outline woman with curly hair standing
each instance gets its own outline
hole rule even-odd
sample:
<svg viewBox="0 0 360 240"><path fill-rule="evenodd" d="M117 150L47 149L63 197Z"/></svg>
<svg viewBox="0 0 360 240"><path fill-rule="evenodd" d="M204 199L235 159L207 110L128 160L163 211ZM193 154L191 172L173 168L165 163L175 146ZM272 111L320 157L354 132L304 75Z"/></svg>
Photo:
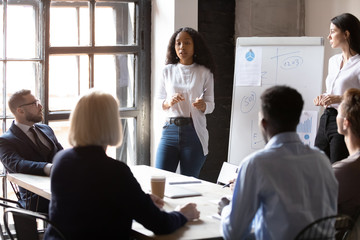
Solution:
<svg viewBox="0 0 360 240"><path fill-rule="evenodd" d="M170 39L167 51L166 61L166 65L163 71L160 86L157 92L157 99L161 100L163 110L166 114L166 121L163 127L162 136L158 148L156 158L156 167L162 169L175 172L179 162L181 174L191 176L198 177L201 169L206 159L208 152L208 143L209 137L206 125L206 118L205 114L211 114L215 107L214 98L214 78L213 76L215 69L212 57L208 48L202 36L195 30L188 27L177 29Z"/></svg>

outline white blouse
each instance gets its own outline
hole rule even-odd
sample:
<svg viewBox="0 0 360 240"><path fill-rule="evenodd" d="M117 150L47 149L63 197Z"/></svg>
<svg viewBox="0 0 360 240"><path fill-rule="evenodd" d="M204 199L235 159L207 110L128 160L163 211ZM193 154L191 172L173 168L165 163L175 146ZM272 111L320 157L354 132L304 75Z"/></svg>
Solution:
<svg viewBox="0 0 360 240"><path fill-rule="evenodd" d="M208 132L206 128L206 119L205 114L209 114L212 113L215 107L214 98L214 84L213 75L210 70L203 66L195 63L191 65L184 65L179 63L177 64L170 64L166 65L163 71L161 82L157 91L156 98L161 100L161 105L164 100L170 99L175 93L181 93L186 100L176 104L167 110L165 110L167 118L172 117L192 117L195 129L203 148L204 155L208 155L208 138L209 140ZM206 88L203 98L206 104L206 109L204 113L192 106L192 101L193 103L198 96L199 98Z"/></svg>
<svg viewBox="0 0 360 240"><path fill-rule="evenodd" d="M326 94L337 95L343 95L346 90L350 88L356 88L360 89L360 56L359 54L352 56L344 66L340 70L340 66L342 61L342 54L338 54L333 56L329 59L328 71L328 75L326 79ZM331 107L338 108L339 104L332 104Z"/></svg>

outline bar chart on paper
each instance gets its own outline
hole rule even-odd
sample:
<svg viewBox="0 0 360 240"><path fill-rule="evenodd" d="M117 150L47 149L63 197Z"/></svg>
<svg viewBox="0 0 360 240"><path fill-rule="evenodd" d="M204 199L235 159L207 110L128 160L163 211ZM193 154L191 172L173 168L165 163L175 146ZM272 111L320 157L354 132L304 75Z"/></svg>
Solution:
<svg viewBox="0 0 360 240"><path fill-rule="evenodd" d="M302 142L311 146L314 146L315 136L316 138L317 123L317 119L318 115L317 111L303 111L301 117L300 116L300 121L297 127L297 132Z"/></svg>

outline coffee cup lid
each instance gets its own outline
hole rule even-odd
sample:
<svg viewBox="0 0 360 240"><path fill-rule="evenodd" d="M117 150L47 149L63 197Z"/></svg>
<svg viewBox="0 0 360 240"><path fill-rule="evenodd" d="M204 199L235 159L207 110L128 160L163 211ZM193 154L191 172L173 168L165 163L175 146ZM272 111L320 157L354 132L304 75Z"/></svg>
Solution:
<svg viewBox="0 0 360 240"><path fill-rule="evenodd" d="M161 175L155 175L151 176L151 179L154 180L164 180L167 178L165 176Z"/></svg>

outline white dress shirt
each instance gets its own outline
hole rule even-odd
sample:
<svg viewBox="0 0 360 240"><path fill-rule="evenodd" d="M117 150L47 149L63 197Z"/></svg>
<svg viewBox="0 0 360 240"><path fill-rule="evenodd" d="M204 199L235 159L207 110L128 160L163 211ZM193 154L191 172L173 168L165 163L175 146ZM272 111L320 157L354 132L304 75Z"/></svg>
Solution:
<svg viewBox="0 0 360 240"><path fill-rule="evenodd" d="M338 54L333 56L329 59L328 70L328 75L326 79L326 94L337 95L343 95L346 90L350 88L356 88L360 89L360 54L353 55L344 66L340 69L341 64L342 60L342 54ZM329 106L337 109L340 104L333 104Z"/></svg>
<svg viewBox="0 0 360 240"><path fill-rule="evenodd" d="M204 155L208 155L208 140L209 138L206 126L206 119L205 114L212 113L215 107L214 98L214 84L213 75L210 70L203 66L195 63L191 65L184 65L179 63L177 64L170 64L166 65L163 71L161 82L157 91L156 96L159 105L163 103L164 100L168 100L176 93L181 93L186 100L178 103L166 110L166 117L192 117L194 127L201 143L203 148ZM203 112L193 107L192 104L203 92L206 88L203 98L206 104L206 110Z"/></svg>
<svg viewBox="0 0 360 240"><path fill-rule="evenodd" d="M286 240L293 239L305 226L322 217L336 215L337 211L338 184L329 160L325 154L302 143L296 132L285 132L273 136L263 149L251 154L242 161L239 169L232 200L222 211L222 231L224 238L238 240L245 239L253 227L256 239L267 240Z"/></svg>

